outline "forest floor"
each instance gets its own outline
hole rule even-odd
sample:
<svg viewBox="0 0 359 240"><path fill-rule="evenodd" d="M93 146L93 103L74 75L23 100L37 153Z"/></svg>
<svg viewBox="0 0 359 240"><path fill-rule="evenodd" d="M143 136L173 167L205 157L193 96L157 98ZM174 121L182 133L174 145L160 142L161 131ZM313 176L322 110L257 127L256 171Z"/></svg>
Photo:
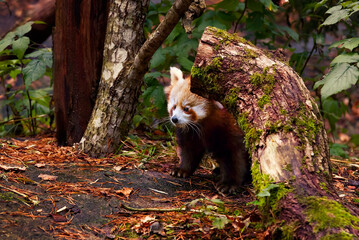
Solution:
<svg viewBox="0 0 359 240"><path fill-rule="evenodd" d="M170 170L177 162L174 147L170 140L154 141L138 137L130 138L123 143L121 154L99 159L91 158L79 152L73 147L60 147L56 145L55 138L50 135L33 138L0 139L0 233L1 239L167 239L265 239L273 226L273 222L266 226L259 224L261 219L256 206L252 203L256 197L251 186L246 186L242 193L235 196L224 196L217 193L214 187L215 178L210 171L203 168L197 171L193 177L186 179L175 178L169 175ZM334 183L340 196L353 204L359 205L359 149L350 152L350 159L332 159L334 171Z"/></svg>

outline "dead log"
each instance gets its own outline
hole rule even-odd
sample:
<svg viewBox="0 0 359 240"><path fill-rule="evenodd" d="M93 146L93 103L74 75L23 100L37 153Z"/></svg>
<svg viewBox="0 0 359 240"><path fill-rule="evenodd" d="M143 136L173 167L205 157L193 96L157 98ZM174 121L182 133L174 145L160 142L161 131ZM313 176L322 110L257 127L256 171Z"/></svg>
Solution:
<svg viewBox="0 0 359 240"><path fill-rule="evenodd" d="M31 31L27 35L31 40L33 42L39 44L43 43L52 33L52 29L55 23L55 0L51 0L27 1L12 0L10 1L4 1L9 5L0 4L0 18L5 24L0 27L0 39L4 37L9 31L13 31L19 26L24 24L29 21L41 21L46 24L34 24Z"/></svg>
<svg viewBox="0 0 359 240"><path fill-rule="evenodd" d="M238 123L245 133L245 143L252 159L252 169L253 184L258 196L258 204L265 222L272 221L276 223L272 233L275 238L321 239L323 237L340 237L336 239L347 237L358 238L358 209L346 203L338 197L332 184L328 142L326 133L318 107L300 77L286 62L280 51L272 52L260 49L239 36L230 34L224 31L209 27L205 31L201 39L192 72L192 91L202 96L218 100L231 111L238 120Z"/></svg>

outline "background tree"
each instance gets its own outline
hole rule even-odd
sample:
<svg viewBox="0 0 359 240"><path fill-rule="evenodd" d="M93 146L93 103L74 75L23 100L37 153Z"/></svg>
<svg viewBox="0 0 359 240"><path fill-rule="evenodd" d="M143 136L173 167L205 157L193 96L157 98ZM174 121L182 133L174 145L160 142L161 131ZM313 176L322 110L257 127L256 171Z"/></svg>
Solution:
<svg viewBox="0 0 359 240"><path fill-rule="evenodd" d="M144 75L148 69L148 64L153 54L169 34L192 2L191 0L177 0L167 14L165 18L144 44L144 34L143 29L146 18L146 14L149 1L132 1L124 0L122 1L111 1L107 28L102 75L96 104L89 123L80 145L81 149L85 152L93 156L103 156L116 150L120 145L122 140L127 136L136 107Z"/></svg>
<svg viewBox="0 0 359 240"><path fill-rule="evenodd" d="M54 95L56 126L56 134L57 140L60 145L70 145L79 142L85 130L94 105L96 100L98 81L101 74L103 49L106 29L108 1L95 1L85 2L73 0L74 1L64 1L60 0L56 2L56 25L53 37L54 65Z"/></svg>

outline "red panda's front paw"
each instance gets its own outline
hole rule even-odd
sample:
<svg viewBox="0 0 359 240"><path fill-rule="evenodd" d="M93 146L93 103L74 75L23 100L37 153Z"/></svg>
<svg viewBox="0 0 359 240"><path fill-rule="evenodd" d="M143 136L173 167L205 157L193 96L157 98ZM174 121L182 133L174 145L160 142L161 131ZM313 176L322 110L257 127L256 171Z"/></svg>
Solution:
<svg viewBox="0 0 359 240"><path fill-rule="evenodd" d="M179 168L175 168L171 171L171 175L177 177L186 178L190 176L191 174L187 171L183 169Z"/></svg>

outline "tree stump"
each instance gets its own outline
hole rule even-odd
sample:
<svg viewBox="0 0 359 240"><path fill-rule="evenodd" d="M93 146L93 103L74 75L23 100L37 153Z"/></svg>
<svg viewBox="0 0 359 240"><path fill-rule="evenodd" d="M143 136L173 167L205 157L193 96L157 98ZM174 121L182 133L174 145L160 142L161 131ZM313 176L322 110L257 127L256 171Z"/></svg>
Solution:
<svg viewBox="0 0 359 240"><path fill-rule="evenodd" d="M310 93L299 76L288 64L279 50L272 52L258 48L243 38L212 27L208 27L201 38L195 62L191 73L192 77L191 90L196 94L219 101L238 119L238 123L245 134L245 143L252 159L252 169L253 184L257 194L259 206L265 221L275 221L276 229L273 233L275 237L293 237L301 239L319 239L323 237L350 237L358 236L358 209L341 201L335 192L331 180L331 170L327 137L319 110Z"/></svg>

